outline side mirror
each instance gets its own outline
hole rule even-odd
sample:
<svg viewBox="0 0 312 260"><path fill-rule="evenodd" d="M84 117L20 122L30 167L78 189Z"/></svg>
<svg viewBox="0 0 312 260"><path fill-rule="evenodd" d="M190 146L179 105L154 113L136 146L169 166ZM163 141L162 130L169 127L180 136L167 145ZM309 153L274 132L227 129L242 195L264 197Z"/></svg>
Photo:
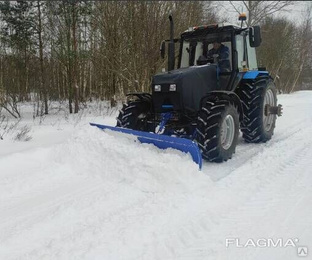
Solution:
<svg viewBox="0 0 312 260"><path fill-rule="evenodd" d="M165 57L165 41L162 41L160 48L161 58L164 59Z"/></svg>
<svg viewBox="0 0 312 260"><path fill-rule="evenodd" d="M259 47L261 43L261 37L260 26L254 26L249 28L249 37L250 47Z"/></svg>

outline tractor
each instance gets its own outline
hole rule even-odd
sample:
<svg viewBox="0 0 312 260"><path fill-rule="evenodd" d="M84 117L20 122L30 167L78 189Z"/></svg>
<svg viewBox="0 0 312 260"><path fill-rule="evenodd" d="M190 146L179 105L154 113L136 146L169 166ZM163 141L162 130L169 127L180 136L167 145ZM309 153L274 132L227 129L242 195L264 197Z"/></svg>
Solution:
<svg viewBox="0 0 312 260"><path fill-rule="evenodd" d="M128 103L123 105L117 118L117 125L114 127L92 124L103 129L108 129L134 135L142 142L152 143L161 148L166 148L170 147L191 153L193 160L201 166L201 158L211 162L222 162L232 158L238 141L239 130L241 130L243 138L247 143L259 143L269 141L272 137L276 122L276 117L282 115L282 106L277 104L276 88L273 80L266 68L258 67L255 48L261 45L261 35L259 26L243 28L243 23L247 17L243 14L238 18L241 22L241 27L229 24L216 24L192 27L182 33L179 39L174 39L174 23L171 15L169 16L170 26L170 39L162 42L160 50L161 57L164 58L167 50L168 62L168 70L152 76L151 93L128 93ZM216 42L225 49L225 55L211 52ZM175 45L180 46L176 55Z"/></svg>

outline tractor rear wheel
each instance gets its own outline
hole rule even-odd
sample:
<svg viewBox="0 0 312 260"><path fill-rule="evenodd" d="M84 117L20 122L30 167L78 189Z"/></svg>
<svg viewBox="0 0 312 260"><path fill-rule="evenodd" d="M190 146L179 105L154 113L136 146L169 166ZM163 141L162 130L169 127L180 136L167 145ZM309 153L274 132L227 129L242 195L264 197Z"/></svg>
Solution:
<svg viewBox="0 0 312 260"><path fill-rule="evenodd" d="M121 109L117 118L117 127L129 128L130 129L142 131L146 131L147 129L147 119L149 115L150 109L150 103L145 101L137 100L135 101L131 101L127 104L124 104L122 109Z"/></svg>
<svg viewBox="0 0 312 260"><path fill-rule="evenodd" d="M274 83L272 79L268 77L259 77L253 81L247 82L241 86L238 90L238 94L242 101L244 115L243 120L241 123L241 130L244 138L246 142L253 143L265 142L271 139L273 135L276 121L276 115L272 114L266 115L265 111L266 105L272 106L276 106L277 102L276 92L276 88Z"/></svg>
<svg viewBox="0 0 312 260"><path fill-rule="evenodd" d="M239 129L239 114L237 109L232 102L224 100L213 100L215 101L208 100L201 108L197 121L196 136L196 140L202 152L202 157L208 161L217 162L226 161L231 158L235 150L237 144Z"/></svg>

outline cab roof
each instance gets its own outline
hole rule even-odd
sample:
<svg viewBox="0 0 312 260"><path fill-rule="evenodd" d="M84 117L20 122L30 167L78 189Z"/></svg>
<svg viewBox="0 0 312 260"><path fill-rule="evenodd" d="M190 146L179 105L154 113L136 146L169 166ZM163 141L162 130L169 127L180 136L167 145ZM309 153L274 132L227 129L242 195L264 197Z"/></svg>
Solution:
<svg viewBox="0 0 312 260"><path fill-rule="evenodd" d="M248 28L241 28L235 25L227 23L223 23L219 24L203 25L199 26L191 27L187 30L181 34L181 38L191 38L204 37L209 34L215 33L230 32L237 32L239 33Z"/></svg>

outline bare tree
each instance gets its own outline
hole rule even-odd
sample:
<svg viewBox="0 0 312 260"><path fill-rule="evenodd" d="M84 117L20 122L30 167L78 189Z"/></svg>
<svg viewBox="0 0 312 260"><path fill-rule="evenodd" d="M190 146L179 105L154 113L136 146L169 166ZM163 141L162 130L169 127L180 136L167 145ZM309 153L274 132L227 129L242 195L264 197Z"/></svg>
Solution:
<svg viewBox="0 0 312 260"><path fill-rule="evenodd" d="M259 23L265 19L267 17L274 14L275 13L284 11L288 11L287 8L293 5L293 1L229 1L230 4L234 10L238 13L247 12L247 26L250 26L255 25Z"/></svg>
<svg viewBox="0 0 312 260"><path fill-rule="evenodd" d="M38 33L39 50L40 70L40 89L43 96L44 108L44 114L48 114L48 100L47 87L45 83L45 69L43 55L43 47L44 49L43 42L43 34L42 15L42 9L40 1L37 1L37 5L38 23L37 29Z"/></svg>
<svg viewBox="0 0 312 260"><path fill-rule="evenodd" d="M299 47L298 64L297 69L295 72L294 79L292 83L292 85L289 91L290 92L292 92L298 88L298 84L297 84L301 75L303 71L303 69L307 62L309 57L309 54L311 54L312 42L312 4L310 3L307 7L305 15L304 20L300 28L299 35Z"/></svg>
<svg viewBox="0 0 312 260"><path fill-rule="evenodd" d="M297 63L297 57L300 49L296 48L298 39L298 31L295 25L287 19L282 17L278 18L268 17L261 23L262 35L262 42L261 47L257 48L258 64L262 67L266 67L270 73L276 83L277 87L280 91L286 92L287 82L291 82L290 76L292 75Z"/></svg>

